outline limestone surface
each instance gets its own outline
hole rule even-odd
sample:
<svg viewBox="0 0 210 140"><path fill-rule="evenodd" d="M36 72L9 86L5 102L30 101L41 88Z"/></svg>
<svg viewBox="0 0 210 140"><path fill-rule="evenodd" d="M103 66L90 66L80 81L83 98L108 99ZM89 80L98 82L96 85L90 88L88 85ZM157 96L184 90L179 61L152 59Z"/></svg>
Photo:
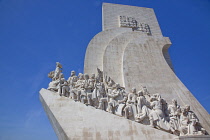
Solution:
<svg viewBox="0 0 210 140"><path fill-rule="evenodd" d="M140 7L103 3L103 31L94 37L87 49L85 59L84 73L95 73L97 68L99 68L108 76L112 77L115 82L123 85L128 93L132 87L136 87L137 91L141 88L142 85L146 86L151 93L160 93L163 98L169 103L175 98L181 106L190 105L192 110L197 116L202 126L210 133L210 118L208 113L174 73L168 50L171 44L169 37L163 37L153 9ZM143 23L148 24L151 34L148 34L140 29L139 23ZM119 16L126 16L125 27L121 27L122 22L119 18ZM138 28L135 28L135 22L138 22ZM91 55L91 52L98 55ZM112 36L109 35L115 32ZM102 39L106 39L106 42Z"/></svg>
<svg viewBox="0 0 210 140"><path fill-rule="evenodd" d="M106 139L115 140L135 140L139 139L144 140L167 140L176 138L176 136L163 131L152 128L150 126L146 126L118 116L111 114L101 110L95 109L94 107L88 106L79 102L76 102L72 100L58 95L60 94L44 89L40 89L40 99L55 131L57 135L59 140L69 140L73 139L84 140L108 140Z"/></svg>
<svg viewBox="0 0 210 140"><path fill-rule="evenodd" d="M171 44L170 39L163 36L153 9L149 8L138 7L114 4L103 3L103 31L96 35L90 42L86 50L84 70L84 76L81 72L77 77L73 70L68 80L66 80L61 72L62 65L57 62L55 71L50 72L48 75L52 80L49 85L48 90L41 88L40 95L40 99L57 135L59 140L80 139L127 139L141 139L145 140L160 139L187 139L191 140L198 139L209 139L210 137L202 134L210 133L210 118L208 113L178 78L174 73L168 50ZM164 110L169 112L169 116L164 115L163 106L168 107ZM182 135L189 135L179 137L170 133L176 134L176 130ZM144 85L152 95L143 92ZM179 112L180 107L177 103L185 107ZM147 123L142 122L146 115ZM152 126L164 130L164 131L152 128ZM112 79L107 82L107 77ZM197 134L202 136L191 136ZM124 98L119 99L119 95ZM96 78L94 74L98 73ZM150 101L147 107L147 101Z"/></svg>

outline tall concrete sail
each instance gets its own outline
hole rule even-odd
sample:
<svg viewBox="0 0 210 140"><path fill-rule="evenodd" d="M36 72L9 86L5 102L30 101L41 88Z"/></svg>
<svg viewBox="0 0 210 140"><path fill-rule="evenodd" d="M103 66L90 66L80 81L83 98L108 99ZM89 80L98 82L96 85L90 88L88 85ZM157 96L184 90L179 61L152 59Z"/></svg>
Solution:
<svg viewBox="0 0 210 140"><path fill-rule="evenodd" d="M141 85L145 85L151 93L161 93L162 97L169 102L175 97L181 105L190 105L192 110L195 112L201 123L208 132L210 132L210 118L208 113L192 94L179 79L174 72L168 51L171 44L170 38L163 36L153 9L151 8L138 7L132 6L104 3L103 6L103 31L98 34L91 40L89 45L88 45L85 58L84 73L96 73L96 68L100 68L107 75L111 77L115 82L119 83L128 90L134 87L140 90Z"/></svg>

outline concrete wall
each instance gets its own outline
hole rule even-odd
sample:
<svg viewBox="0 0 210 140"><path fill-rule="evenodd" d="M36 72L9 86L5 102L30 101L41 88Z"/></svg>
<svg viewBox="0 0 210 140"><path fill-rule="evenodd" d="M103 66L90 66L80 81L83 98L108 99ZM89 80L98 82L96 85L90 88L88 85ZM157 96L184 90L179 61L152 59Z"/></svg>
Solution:
<svg viewBox="0 0 210 140"><path fill-rule="evenodd" d="M132 6L115 4L107 3L103 3L102 18L103 19L102 23L103 31L110 29L120 28L119 27L119 23L118 16L122 16L135 17L136 20L142 23L146 23L150 26L153 36L158 37L162 37L162 33L160 28L156 17L153 9L152 8L148 8Z"/></svg>

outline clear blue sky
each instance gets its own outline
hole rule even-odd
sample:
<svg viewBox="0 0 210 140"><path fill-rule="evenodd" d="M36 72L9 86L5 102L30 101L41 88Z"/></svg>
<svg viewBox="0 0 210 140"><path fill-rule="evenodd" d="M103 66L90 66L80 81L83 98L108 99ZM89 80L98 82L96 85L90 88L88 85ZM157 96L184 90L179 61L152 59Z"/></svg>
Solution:
<svg viewBox="0 0 210 140"><path fill-rule="evenodd" d="M94 36L102 30L102 2L114 3L144 7L154 8L164 36L169 37L173 44L169 50L176 74L206 109L210 113L210 16L210 0L0 0L0 46L1 50L0 61L0 71L1 75L0 92L0 140L56 140L57 138L43 109L39 100L39 90L47 87L50 80L47 76L48 72L54 70L56 61L61 62L64 68L64 74L67 79L71 70L75 70L78 73L83 71L84 58L87 45Z"/></svg>

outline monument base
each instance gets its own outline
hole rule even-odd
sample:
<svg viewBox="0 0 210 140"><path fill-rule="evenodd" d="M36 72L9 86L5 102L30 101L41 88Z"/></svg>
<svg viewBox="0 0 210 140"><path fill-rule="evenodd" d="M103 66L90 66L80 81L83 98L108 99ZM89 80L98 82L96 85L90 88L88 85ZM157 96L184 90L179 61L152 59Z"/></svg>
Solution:
<svg viewBox="0 0 210 140"><path fill-rule="evenodd" d="M176 140L210 140L210 136L208 135L200 135L198 136L180 136L175 139Z"/></svg>
<svg viewBox="0 0 210 140"><path fill-rule="evenodd" d="M179 137L157 129L146 126L141 124L109 113L95 108L90 106L87 106L79 102L76 102L68 98L59 96L58 93L52 92L45 89L40 89L40 99L44 108L57 135L59 140L79 139L100 140L100 139L127 140L131 139L133 140L137 139L146 140L165 140L172 139L181 140L188 139L186 140L203 139L210 139L210 136L199 136Z"/></svg>

